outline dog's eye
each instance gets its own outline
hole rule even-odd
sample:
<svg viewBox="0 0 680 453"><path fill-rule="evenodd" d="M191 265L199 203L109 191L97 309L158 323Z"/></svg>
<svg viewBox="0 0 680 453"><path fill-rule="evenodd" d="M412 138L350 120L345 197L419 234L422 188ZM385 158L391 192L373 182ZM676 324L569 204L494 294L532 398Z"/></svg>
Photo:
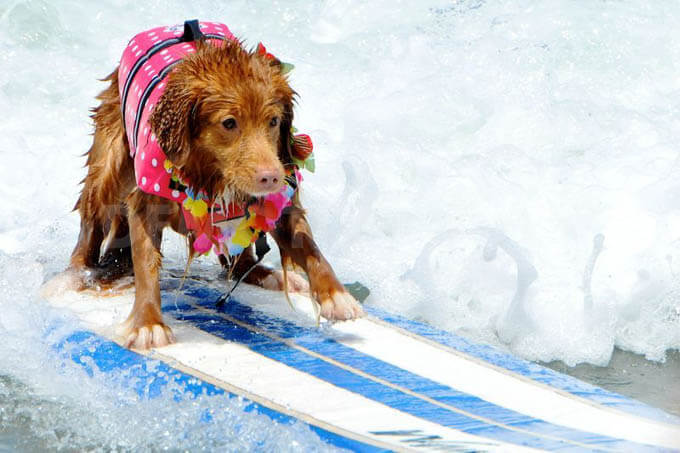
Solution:
<svg viewBox="0 0 680 453"><path fill-rule="evenodd" d="M274 127L278 126L279 122L279 117L273 117L270 121L269 125L271 126L269 127Z"/></svg>
<svg viewBox="0 0 680 453"><path fill-rule="evenodd" d="M237 124L235 119L233 118L226 118L222 123L225 128L229 130L235 129Z"/></svg>

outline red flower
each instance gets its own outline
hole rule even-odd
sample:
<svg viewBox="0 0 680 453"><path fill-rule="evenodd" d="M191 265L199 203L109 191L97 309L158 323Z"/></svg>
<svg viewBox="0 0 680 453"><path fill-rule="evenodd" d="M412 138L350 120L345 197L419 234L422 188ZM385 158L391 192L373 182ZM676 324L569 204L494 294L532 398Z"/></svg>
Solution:
<svg viewBox="0 0 680 453"><path fill-rule="evenodd" d="M313 145L310 136L306 134L299 134L294 136L293 141L293 157L302 161L306 160L310 156L313 151Z"/></svg>

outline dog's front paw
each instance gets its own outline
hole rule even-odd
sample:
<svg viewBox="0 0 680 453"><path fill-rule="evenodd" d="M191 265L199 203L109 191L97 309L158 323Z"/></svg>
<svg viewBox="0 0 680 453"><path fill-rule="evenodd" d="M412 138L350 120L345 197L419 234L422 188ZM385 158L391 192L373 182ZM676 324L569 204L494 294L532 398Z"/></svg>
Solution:
<svg viewBox="0 0 680 453"><path fill-rule="evenodd" d="M293 292L309 292L309 284L306 279L299 274L293 271L287 271L286 274L288 291ZM284 289L284 273L280 270L274 270L266 278L262 280L262 287L269 290L276 290L280 291Z"/></svg>
<svg viewBox="0 0 680 453"><path fill-rule="evenodd" d="M315 298L319 302L321 309L321 315L328 320L353 320L365 316L364 310L354 297L344 290L331 289L330 291L323 293L319 293L315 294Z"/></svg>
<svg viewBox="0 0 680 453"><path fill-rule="evenodd" d="M161 322L152 324L147 324L140 326L128 319L121 327L120 333L124 340L124 347L142 350L159 347L166 346L175 342L175 338L170 328Z"/></svg>

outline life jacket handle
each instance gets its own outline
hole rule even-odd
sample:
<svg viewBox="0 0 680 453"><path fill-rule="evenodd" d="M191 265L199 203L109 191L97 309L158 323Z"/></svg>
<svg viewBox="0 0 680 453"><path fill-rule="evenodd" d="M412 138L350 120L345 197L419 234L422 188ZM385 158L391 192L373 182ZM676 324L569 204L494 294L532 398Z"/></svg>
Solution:
<svg viewBox="0 0 680 453"><path fill-rule="evenodd" d="M199 21L196 19L192 20L188 20L184 22L184 33L181 40L183 42L188 42L202 40L206 39L206 37L200 29Z"/></svg>

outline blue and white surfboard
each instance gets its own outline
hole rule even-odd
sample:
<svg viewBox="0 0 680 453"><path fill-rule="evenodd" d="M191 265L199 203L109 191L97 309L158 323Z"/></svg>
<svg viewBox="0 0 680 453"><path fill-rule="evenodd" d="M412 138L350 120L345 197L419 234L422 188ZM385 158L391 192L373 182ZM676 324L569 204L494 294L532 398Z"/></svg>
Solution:
<svg viewBox="0 0 680 453"><path fill-rule="evenodd" d="M299 420L307 424L327 443L357 451L514 451L533 450L606 451L642 451L680 450L680 418L483 345L474 344L458 336L369 307L367 318L356 321L316 326L310 302L301 296L293 296L296 311L292 311L282 298L261 290L240 287L237 300L217 309L214 303L221 293L208 283L187 281L179 291L177 279L164 279L163 306L166 319L179 340L173 345L138 354L120 347L113 326L128 314L133 298L132 293L104 298L67 293L50 298L51 304L67 307L81 319L85 328L72 334L56 346L86 368L125 375L125 370L136 368L129 385L146 382L140 392L149 398L171 386L195 394L235 394L253 403L251 407L277 421Z"/></svg>

